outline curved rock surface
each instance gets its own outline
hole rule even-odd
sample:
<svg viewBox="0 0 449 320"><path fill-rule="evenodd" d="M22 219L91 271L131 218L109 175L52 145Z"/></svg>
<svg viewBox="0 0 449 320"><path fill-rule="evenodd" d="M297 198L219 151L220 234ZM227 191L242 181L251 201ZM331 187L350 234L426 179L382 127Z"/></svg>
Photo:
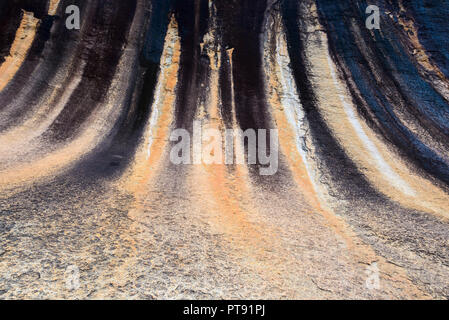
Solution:
<svg viewBox="0 0 449 320"><path fill-rule="evenodd" d="M449 46L448 27L449 1L225 0L0 0L0 299L33 298L236 299L447 299L449 295ZM279 165L275 175L260 175L261 165L217 164L174 165L170 159L172 130L182 128L193 134L195 120L224 134L226 129L277 129L279 133ZM367 5L380 7L380 29L369 30L365 25ZM72 4L80 7L80 30L66 28L66 8Z"/></svg>

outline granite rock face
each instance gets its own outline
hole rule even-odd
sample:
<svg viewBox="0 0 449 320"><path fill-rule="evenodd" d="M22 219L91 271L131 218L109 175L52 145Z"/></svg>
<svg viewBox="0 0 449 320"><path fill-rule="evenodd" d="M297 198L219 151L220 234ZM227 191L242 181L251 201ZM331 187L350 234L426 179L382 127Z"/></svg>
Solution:
<svg viewBox="0 0 449 320"><path fill-rule="evenodd" d="M33 0L0 0L0 298L131 299L448 299L449 293L449 45L448 28L449 3L443 1L227 0ZM179 164L173 163L174 130L181 129L195 139L195 123L218 132L221 149L202 151L202 156L225 156L226 130L277 130L278 162L273 175L261 175L262 161L231 162ZM66 8L75 4L80 10L80 29L68 29ZM368 5L379 7L379 29L366 27ZM252 148L236 139L233 160ZM199 156L193 146L191 157Z"/></svg>

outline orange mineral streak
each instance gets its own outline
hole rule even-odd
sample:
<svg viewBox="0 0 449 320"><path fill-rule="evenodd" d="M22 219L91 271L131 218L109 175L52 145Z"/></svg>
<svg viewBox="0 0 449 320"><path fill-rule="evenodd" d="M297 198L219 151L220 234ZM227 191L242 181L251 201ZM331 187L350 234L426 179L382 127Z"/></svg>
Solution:
<svg viewBox="0 0 449 320"><path fill-rule="evenodd" d="M329 56L328 39L324 33L312 33L305 49L306 58L310 66L311 80L316 92L318 110L331 130L336 139L356 165L374 187L389 198L405 207L419 210L438 215L444 218L448 218L447 201L447 195L444 190L418 174L409 166L405 159L402 159L390 144L377 134L361 119L351 116L348 110L352 110L355 115L356 106L353 105L345 83L338 75L338 70L335 64ZM318 17L316 6L309 13ZM353 30L357 30L355 24Z"/></svg>
<svg viewBox="0 0 449 320"><path fill-rule="evenodd" d="M324 217L327 225L342 239L346 245L345 251L349 253L361 264L370 264L376 260L384 272L383 277L394 282L398 281L402 281L406 282L407 291L414 297L429 298L424 294L408 280L406 275L403 269L393 265L375 253L370 246L363 244L347 224L326 207L325 199L317 193L319 186L315 186L310 172L296 146L295 131L291 124L286 117L284 110L284 106L281 98L283 94L280 66L273 57L268 58L267 68L268 66L267 74L268 80L267 89L273 117L279 130L279 136L280 150L283 155L297 185L297 190L298 196L302 196L308 206L304 206L310 215L319 214ZM276 51L288 55L285 41L282 34L277 36L282 40L277 43ZM274 21L278 23L276 30L280 30L280 26L279 21ZM296 108L301 108L300 104ZM275 41L272 37L271 41Z"/></svg>
<svg viewBox="0 0 449 320"><path fill-rule="evenodd" d="M30 155L30 161L5 170L0 170L0 190L12 190L20 185L24 186L35 182L47 180L71 168L84 156L91 151L102 141L116 121L121 110L112 103L106 104L91 116L84 126L80 129L80 133L71 141L67 143L63 143L57 146L53 146L54 151L47 154L41 158ZM108 98L112 99L116 98L120 91L116 91ZM50 148L50 146L43 140L41 148ZM105 119L111 120L106 123Z"/></svg>
<svg viewBox="0 0 449 320"><path fill-rule="evenodd" d="M113 81L109 92L103 104L95 110L89 118L80 128L70 141L64 142L57 145L52 144L42 139L36 142L36 150L46 150L45 154L39 153L35 154L31 152L26 155L26 159L13 166L0 168L0 188L1 192L9 192L13 193L20 190L20 188L35 183L48 181L76 165L84 156L92 151L111 131L116 124L122 111L117 105L123 106L124 97L121 93L123 89L122 86L127 83L129 76L125 73L120 71L134 58L133 51L128 51L130 52L123 55L119 64L119 71ZM15 163L13 160L9 163Z"/></svg>
<svg viewBox="0 0 449 320"><path fill-rule="evenodd" d="M32 150L33 146L29 142L44 133L62 111L80 82L82 78L82 73L85 63L77 67L81 70L73 78L66 81L66 86L62 87L60 86L54 87L48 99L48 102L42 104L42 105L30 118L26 119L19 125L15 126L9 130L5 130L0 136L0 161L11 156L11 152L7 152L13 149L18 150Z"/></svg>
<svg viewBox="0 0 449 320"><path fill-rule="evenodd" d="M296 137L295 130L287 119L284 110L283 103L281 97L283 95L281 81L281 66L277 63L269 63L268 82L269 101L272 109L272 114L279 132L280 153L284 155L297 187L297 192L304 197L304 199L311 209L310 213L318 213L322 215L333 229L346 243L350 249L354 246L353 238L349 236L345 226L341 219L328 209L322 206L322 202L312 181L311 175L303 160L296 144ZM271 35L275 37L279 37L277 42L273 37L271 41L276 41L276 52L287 57L288 52L283 33ZM276 30L281 30L281 25L278 18L275 23L277 24ZM272 61L277 61L276 57L269 60ZM288 88L291 90L296 90L296 88ZM296 108L302 108L299 104Z"/></svg>
<svg viewBox="0 0 449 320"><path fill-rule="evenodd" d="M253 240L260 238L260 235L246 218L246 211L242 205L242 197L248 193L248 187L243 176L238 175L240 166L227 166L223 164L212 164L208 165L203 163L202 165L197 167L195 171L195 179L200 179L205 182L200 184L201 188L201 192L211 193L215 209L212 209L219 213L214 219L218 226L230 234L240 233ZM220 52L221 49L207 47L207 51L210 61L210 68L211 72L209 90L209 99L205 112L209 120L201 119L203 123L204 128L217 129L222 132L225 127L223 120L220 114L218 89L219 87L219 69L221 65ZM224 137L222 133L222 146L223 160L224 162ZM205 36L214 39L213 35L209 35ZM247 239L241 243L248 243Z"/></svg>
<svg viewBox="0 0 449 320"><path fill-rule="evenodd" d="M17 72L20 68L24 61L36 35L36 32L39 19L34 17L33 13L23 11L23 15L22 20L18 29L13 43L11 47L9 56L8 56L0 67L0 91L2 91L14 77Z"/></svg>
<svg viewBox="0 0 449 320"><path fill-rule="evenodd" d="M48 15L55 15L59 5L60 1L61 0L50 0L49 8L48 11Z"/></svg>
<svg viewBox="0 0 449 320"><path fill-rule="evenodd" d="M234 48L232 48L227 50L227 53L230 65L230 70L232 70L231 75L231 86L232 108L232 121L234 130L240 129L237 120L235 101L235 93L233 75L233 58ZM248 168L242 165L236 165L235 169L236 171L236 176L241 177L245 181L249 181L249 177ZM244 151L244 147L241 143L241 140L237 137L235 137L234 142L235 149L235 153ZM245 157L240 157L243 158Z"/></svg>
<svg viewBox="0 0 449 320"><path fill-rule="evenodd" d="M158 82L158 88L152 110L157 113L157 123L153 126L151 122L146 129L148 134L134 161L131 175L127 179L124 187L136 196L136 209L143 209L148 188L157 171L162 165L163 156L167 148L172 125L174 117L173 113L175 105L176 89L178 77L180 54L180 41L177 30L177 22L172 18L165 41L166 45L162 57L162 64ZM154 113L151 117L156 117Z"/></svg>
<svg viewBox="0 0 449 320"><path fill-rule="evenodd" d="M270 100L273 110L273 114L278 128L280 128L279 137L280 151L285 157L298 189L297 192L303 196L305 201L313 208L309 213L318 213L322 215L338 235L345 240L346 244L351 249L354 245L353 238L348 235L342 223L341 219L322 207L320 200L311 181L311 179L303 161L302 160L295 143L295 135L282 109L282 106L277 94Z"/></svg>
<svg viewBox="0 0 449 320"><path fill-rule="evenodd" d="M296 292L284 282L282 266L296 263L289 252L284 247L277 236L277 230L266 222L257 208L256 199L253 195L251 180L248 174L248 169L246 165L203 164L194 166L192 174L188 178L188 185L191 192L191 200L202 213L212 230L222 235L232 249L227 254L237 259L243 261L247 267L270 283L276 283L290 291L288 296L295 297ZM224 123L220 113L218 71L217 66L221 65L220 56L220 48L216 56L210 54L211 68L209 91L209 97L204 112L198 112L197 119L203 121L203 128L217 129L222 131L223 149L224 149ZM232 102L233 128L226 129L237 129L238 125L235 116L234 98ZM229 60L232 67L232 49L227 51ZM234 152L243 152L242 148L237 143ZM224 156L225 150L220 151ZM236 137L234 144L238 141Z"/></svg>

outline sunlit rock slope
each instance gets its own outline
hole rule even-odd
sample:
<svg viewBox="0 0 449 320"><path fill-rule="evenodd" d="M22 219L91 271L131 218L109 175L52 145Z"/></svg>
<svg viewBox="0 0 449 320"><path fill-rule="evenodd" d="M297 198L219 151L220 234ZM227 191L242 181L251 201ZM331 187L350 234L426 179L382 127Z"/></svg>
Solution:
<svg viewBox="0 0 449 320"><path fill-rule="evenodd" d="M376 299L443 299L449 297L449 74L449 1L344 0L0 0L0 299L28 298L227 299L233 298ZM277 129L279 134L279 163L275 175L260 175L260 164L208 164L176 165L169 159L174 144L169 138L175 128L194 132L194 120L225 135L225 129ZM80 30L66 28L66 8L71 4L80 7ZM380 29L369 30L365 25L367 5L380 7Z"/></svg>

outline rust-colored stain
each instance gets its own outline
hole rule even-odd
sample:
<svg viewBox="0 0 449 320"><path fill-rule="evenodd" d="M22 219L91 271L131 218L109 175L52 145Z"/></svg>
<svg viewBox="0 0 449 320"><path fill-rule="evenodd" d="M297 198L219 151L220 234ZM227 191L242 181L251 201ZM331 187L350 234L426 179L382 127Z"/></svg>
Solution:
<svg viewBox="0 0 449 320"><path fill-rule="evenodd" d="M40 19L35 18L32 13L23 11L23 16L19 27L16 33L15 39L11 47L9 56L5 60L0 66L0 91L4 89L20 68L26 57L26 55L32 44L36 34L36 30Z"/></svg>
<svg viewBox="0 0 449 320"><path fill-rule="evenodd" d="M64 1L9 1L2 5L8 14L1 14L0 69L0 299L448 299L449 267L449 176L448 107L449 90L444 15L449 6L440 3L441 12L430 3L420 12L415 1L383 2L380 29L367 30L363 8L348 1L305 0L301 1L200 0L190 1L88 1L83 4L79 30L66 29ZM279 155L275 173L267 177L260 172L261 163L248 163L250 149L237 133L247 129L278 130ZM178 128L190 134L190 163L172 163L172 132ZM196 124L219 134L219 147L211 148L213 141L197 141ZM233 164L225 163L229 130L233 130ZM216 161L209 165L205 159L213 157ZM256 151L264 149L257 140Z"/></svg>

